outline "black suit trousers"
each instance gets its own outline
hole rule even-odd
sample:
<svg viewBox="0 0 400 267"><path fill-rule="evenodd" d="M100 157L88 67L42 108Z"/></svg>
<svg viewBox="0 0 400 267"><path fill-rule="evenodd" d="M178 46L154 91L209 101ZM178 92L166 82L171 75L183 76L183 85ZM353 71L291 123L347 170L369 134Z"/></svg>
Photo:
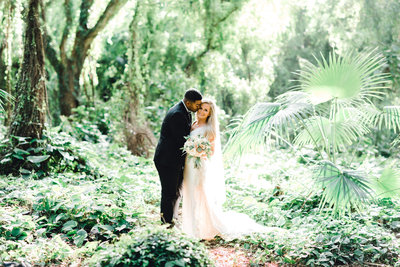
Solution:
<svg viewBox="0 0 400 267"><path fill-rule="evenodd" d="M172 223L174 212L175 207L178 203L177 202L180 196L180 189L182 185L183 179L183 170L182 166L164 166L166 165L155 164L160 177L161 187L162 188L161 193L161 219L163 223Z"/></svg>

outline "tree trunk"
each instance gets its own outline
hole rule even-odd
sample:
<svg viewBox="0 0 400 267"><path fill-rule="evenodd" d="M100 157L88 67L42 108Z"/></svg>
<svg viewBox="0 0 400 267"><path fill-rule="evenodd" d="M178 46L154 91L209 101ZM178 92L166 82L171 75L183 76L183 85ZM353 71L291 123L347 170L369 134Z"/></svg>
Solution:
<svg viewBox="0 0 400 267"><path fill-rule="evenodd" d="M124 121L125 128L124 133L126 140L128 149L135 155L149 157L151 148L155 147L156 139L152 131L144 119L140 111L141 107L140 95L144 93L145 83L143 77L139 60L140 42L137 35L138 31L138 23L141 4L138 0L135 10L135 14L130 26L131 37L131 41L129 53L129 73L127 85L128 96L128 100L125 108Z"/></svg>
<svg viewBox="0 0 400 267"><path fill-rule="evenodd" d="M79 105L78 97L79 85L79 78L80 77L76 78L72 66L71 67L72 62L66 64L68 66L63 66L61 70L57 72L59 80L59 97L60 109L61 115L68 116L72 114L72 110Z"/></svg>
<svg viewBox="0 0 400 267"><path fill-rule="evenodd" d="M70 56L67 56L66 43L69 37L72 23L72 13L70 0L64 0L64 9L67 23L64 29L60 45L59 46L60 53L58 56L55 48L51 47L51 38L48 38L46 44L46 54L50 62L56 71L59 81L60 92L59 99L61 115L68 116L72 114L72 109L79 105L79 96L80 90L79 81L85 60L92 43L99 33L105 28L108 23L118 12L128 0L110 0L105 10L96 23L91 29L87 27L89 15L89 11L93 4L94 0L82 0L80 10L79 24L76 30L74 44Z"/></svg>
<svg viewBox="0 0 400 267"><path fill-rule="evenodd" d="M16 87L16 103L13 112L12 121L9 130L9 136L17 136L41 139L44 127L47 104L46 106L46 87L45 83L44 54L43 38L39 18L39 5L41 0L29 0L28 14L26 20L26 25L24 47L24 53L22 65L20 69L19 78Z"/></svg>

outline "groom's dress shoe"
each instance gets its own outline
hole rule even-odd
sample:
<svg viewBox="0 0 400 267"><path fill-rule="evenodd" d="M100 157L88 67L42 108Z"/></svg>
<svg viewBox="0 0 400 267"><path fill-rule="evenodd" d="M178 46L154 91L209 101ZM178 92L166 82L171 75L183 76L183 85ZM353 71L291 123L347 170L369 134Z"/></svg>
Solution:
<svg viewBox="0 0 400 267"><path fill-rule="evenodd" d="M171 229L174 228L175 224L176 223L172 222L167 224L169 224L167 227L167 229Z"/></svg>

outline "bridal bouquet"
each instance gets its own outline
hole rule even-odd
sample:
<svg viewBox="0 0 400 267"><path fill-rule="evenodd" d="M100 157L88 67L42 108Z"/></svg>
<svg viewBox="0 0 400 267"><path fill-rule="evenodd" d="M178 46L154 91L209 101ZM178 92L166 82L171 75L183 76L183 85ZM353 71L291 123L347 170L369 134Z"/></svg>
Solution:
<svg viewBox="0 0 400 267"><path fill-rule="evenodd" d="M211 148L211 144L209 140L205 137L201 136L188 136L183 148L183 151L187 153L188 158L194 158L194 164L195 168L200 168L201 166L201 159L209 158L210 157L212 152Z"/></svg>

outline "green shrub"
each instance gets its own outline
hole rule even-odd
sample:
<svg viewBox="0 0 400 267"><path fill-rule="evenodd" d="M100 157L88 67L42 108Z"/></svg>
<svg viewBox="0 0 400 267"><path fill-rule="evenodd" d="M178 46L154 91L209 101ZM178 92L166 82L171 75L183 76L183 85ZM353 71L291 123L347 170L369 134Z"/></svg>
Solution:
<svg viewBox="0 0 400 267"><path fill-rule="evenodd" d="M0 157L0 174L6 174L13 173L15 176L20 174L26 177L40 178L47 175L52 172L59 173L67 171L82 172L98 177L99 175L94 169L89 166L87 160L78 154L78 146L74 144L76 141L65 133L56 133L49 131L40 140L26 137L19 137L13 136L9 139L5 139L0 142L0 149L4 149L6 153Z"/></svg>
<svg viewBox="0 0 400 267"><path fill-rule="evenodd" d="M396 238L389 232L375 224L369 223L363 224L343 218L338 220L316 215L311 215L304 218L296 218L291 229L287 232L280 233L279 231L267 234L262 234L256 237L248 237L244 242L244 246L250 249L254 254L254 261L261 263L268 261L275 261L284 264L291 264L311 266L331 266L345 264L358 264L373 263L394 265L399 257L400 252Z"/></svg>
<svg viewBox="0 0 400 267"><path fill-rule="evenodd" d="M89 240L110 240L123 233L126 233L133 228L140 212L135 211L134 207L126 207L125 199L118 197L122 193L117 188L112 192L106 194L102 194L100 185L94 186L90 183L86 184L82 181L79 186L74 187L70 185L67 188L54 184L43 190L35 196L32 207L32 211L33 215L38 217L37 223L38 231L41 235L49 237L54 234L63 233L65 237L79 247L86 243Z"/></svg>
<svg viewBox="0 0 400 267"><path fill-rule="evenodd" d="M89 266L172 266L213 266L212 262L208 257L207 250L203 244L193 239L172 230L168 230L161 228L151 229L147 229L136 235L125 235L116 243L105 248L93 256L89 261Z"/></svg>
<svg viewBox="0 0 400 267"><path fill-rule="evenodd" d="M20 266L70 266L69 260L73 255L73 248L58 235L55 235L51 238L38 238L32 241L27 242L21 241L18 242L14 241L10 241L0 238L0 262L7 262L11 261L16 262L23 262L27 265L17 265Z"/></svg>
<svg viewBox="0 0 400 267"><path fill-rule="evenodd" d="M60 126L62 130L79 140L97 143L106 137L110 142L116 136L118 131L121 131L121 127L120 123L122 115L122 109L120 101L113 100L112 103L110 101L105 103L100 101L96 103L96 107L90 107L80 106L74 109L74 114L69 117L62 117ZM111 105L114 108L110 108Z"/></svg>
<svg viewBox="0 0 400 267"><path fill-rule="evenodd" d="M17 241L26 239L31 232L34 227L34 223L31 217L26 215L22 215L28 213L23 209L19 208L13 209L8 209L0 206L0 239L3 238L6 240L10 240Z"/></svg>

